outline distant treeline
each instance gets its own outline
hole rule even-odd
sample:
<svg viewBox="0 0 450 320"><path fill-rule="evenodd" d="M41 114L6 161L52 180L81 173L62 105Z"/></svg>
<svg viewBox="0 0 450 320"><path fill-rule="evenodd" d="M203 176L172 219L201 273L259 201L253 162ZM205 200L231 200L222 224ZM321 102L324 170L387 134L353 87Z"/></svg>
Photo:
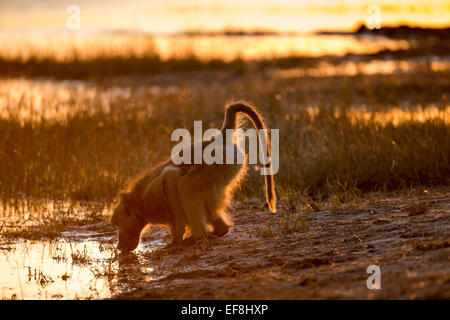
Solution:
<svg viewBox="0 0 450 320"><path fill-rule="evenodd" d="M369 29L362 23L355 31L347 32L320 31L315 34L324 35L372 35L383 36L391 38L400 39L413 39L413 38L418 40L426 38L432 38L446 40L450 39L450 27L446 28L431 28L413 27L405 25L394 27L383 27L379 29Z"/></svg>

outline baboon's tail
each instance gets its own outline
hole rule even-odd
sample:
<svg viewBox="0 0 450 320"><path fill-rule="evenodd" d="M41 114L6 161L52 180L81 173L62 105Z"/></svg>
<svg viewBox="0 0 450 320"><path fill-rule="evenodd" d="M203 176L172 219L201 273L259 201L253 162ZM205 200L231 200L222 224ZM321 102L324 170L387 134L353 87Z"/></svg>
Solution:
<svg viewBox="0 0 450 320"><path fill-rule="evenodd" d="M267 147L267 156L269 157L269 161L266 159L262 160L267 164L263 165L265 169L266 201L271 212L276 213L276 199L275 186L272 168L271 149L271 140L269 135L263 118L259 111L255 107L245 103L237 102L226 106L225 115L221 130L223 136L226 136L226 129L236 129L238 125L239 115L241 113L246 115L252 122L258 131L259 142L260 146L263 138ZM264 137L260 136L259 129L264 129ZM263 157L266 157L266 150L262 150Z"/></svg>

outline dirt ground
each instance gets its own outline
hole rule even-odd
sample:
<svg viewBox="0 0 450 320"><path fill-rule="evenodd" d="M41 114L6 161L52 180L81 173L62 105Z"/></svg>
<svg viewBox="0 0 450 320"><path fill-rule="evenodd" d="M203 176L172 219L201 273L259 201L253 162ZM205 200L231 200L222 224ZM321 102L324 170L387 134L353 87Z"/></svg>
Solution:
<svg viewBox="0 0 450 320"><path fill-rule="evenodd" d="M395 194L366 196L357 202L310 213L304 215L307 224L304 230L283 233L287 226L277 222L278 217L257 203L233 208L230 213L234 222L234 227L231 232L222 238L211 239L211 249L206 249L199 243L190 246L164 247L147 255L146 262L151 267L156 280L142 283L134 290L115 296L122 299L450 299L450 188L437 191L420 190L413 195L399 193ZM368 265L378 265L381 269L381 290L369 290L366 286ZM161 236L160 232L153 232L145 236L146 241ZM269 223L271 233L266 232Z"/></svg>

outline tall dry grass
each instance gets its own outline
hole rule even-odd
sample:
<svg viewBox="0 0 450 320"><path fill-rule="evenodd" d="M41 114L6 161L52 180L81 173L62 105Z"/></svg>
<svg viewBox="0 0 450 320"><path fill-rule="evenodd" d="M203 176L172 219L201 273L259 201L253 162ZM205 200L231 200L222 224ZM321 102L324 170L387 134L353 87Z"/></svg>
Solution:
<svg viewBox="0 0 450 320"><path fill-rule="evenodd" d="M12 198L22 195L40 198L110 201L129 178L140 170L167 157L175 142L170 142L170 133L177 128L193 129L193 120L203 120L203 127L219 127L223 116L224 104L229 99L247 99L260 108L270 128L280 128L280 169L276 177L280 198L288 189L312 196L326 197L337 192L351 192L400 189L418 185L444 185L450 183L450 120L447 97L450 91L450 80L445 74L423 73L412 77L407 75L274 79L260 72L251 75L195 74L189 79L184 76L168 79L156 78L136 81L131 79L119 84L104 83L81 89L67 89L64 98L51 90L39 99L26 95L33 90L26 89L13 100L11 90L3 91L3 107L0 122L0 194L3 199ZM251 170L246 182L238 191L238 197L262 196L263 179L255 170ZM430 105L434 105L434 116L416 117ZM401 109L394 120L389 112L394 106ZM126 94L110 94L124 89ZM49 116L51 110L59 110ZM31 111L23 116L24 110Z"/></svg>

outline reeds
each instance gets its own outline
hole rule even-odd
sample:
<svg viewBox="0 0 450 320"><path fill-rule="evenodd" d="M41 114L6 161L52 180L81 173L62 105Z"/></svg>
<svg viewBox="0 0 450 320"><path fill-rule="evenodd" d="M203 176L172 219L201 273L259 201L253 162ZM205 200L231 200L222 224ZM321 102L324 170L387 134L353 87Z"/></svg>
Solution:
<svg viewBox="0 0 450 320"><path fill-rule="evenodd" d="M169 156L174 142L170 142L170 133L177 128L192 129L194 120L203 120L203 128L219 127L223 116L223 104L231 98L248 99L261 109L270 128L280 128L280 170L276 177L277 185L300 191L305 196L328 196L337 192L403 189L416 185L444 185L450 182L450 147L449 110L446 99L450 85L447 77L434 73L423 73L414 78L399 75L344 77L316 79L269 79L263 74L256 74L251 77L226 77L217 84L201 78L189 83L176 82L173 87L146 87L142 85L99 86L83 90L68 89L64 99L56 91L37 100L29 98L25 91L18 102L11 98L10 90L3 92L3 112L0 121L0 193L3 199L24 195L38 198L111 201L129 177L141 170ZM251 170L247 181L237 193L246 196L262 195L263 178ZM23 110L32 110L33 117L22 116ZM426 104L433 106L434 113L429 114ZM398 107L396 116L392 115L392 106ZM126 94L111 94L124 89ZM410 105L405 105L405 99L410 96Z"/></svg>

